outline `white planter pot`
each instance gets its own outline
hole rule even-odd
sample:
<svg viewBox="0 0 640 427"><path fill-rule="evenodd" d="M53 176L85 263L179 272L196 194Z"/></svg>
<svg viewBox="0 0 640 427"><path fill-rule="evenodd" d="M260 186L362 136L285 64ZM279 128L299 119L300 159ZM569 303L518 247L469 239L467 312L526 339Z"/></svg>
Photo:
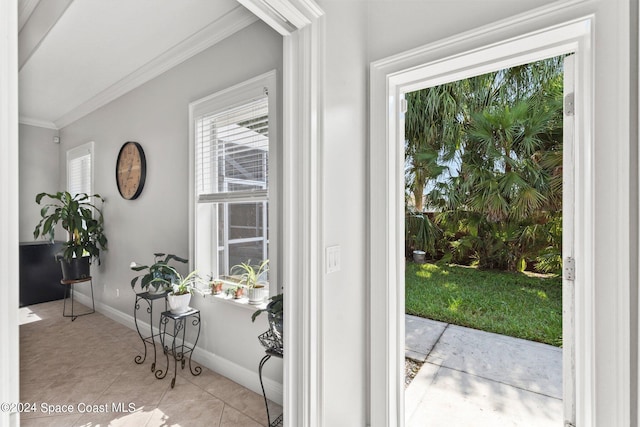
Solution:
<svg viewBox="0 0 640 427"><path fill-rule="evenodd" d="M167 290L166 289L163 285L156 287L152 285L149 285L148 290L149 294L154 295L158 295L163 293Z"/></svg>
<svg viewBox="0 0 640 427"><path fill-rule="evenodd" d="M249 304L256 305L262 304L268 296L268 289L262 285L258 285L257 287L247 289L247 296L249 300Z"/></svg>
<svg viewBox="0 0 640 427"><path fill-rule="evenodd" d="M180 314L185 312L189 310L189 303L192 295L188 293L183 295L173 295L173 293L168 293L167 298L168 302L171 313L176 314Z"/></svg>

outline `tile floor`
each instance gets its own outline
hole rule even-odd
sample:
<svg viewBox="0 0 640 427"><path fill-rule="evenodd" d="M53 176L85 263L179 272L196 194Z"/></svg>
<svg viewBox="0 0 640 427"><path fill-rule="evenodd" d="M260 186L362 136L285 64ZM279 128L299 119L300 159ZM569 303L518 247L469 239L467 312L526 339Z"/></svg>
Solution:
<svg viewBox="0 0 640 427"><path fill-rule="evenodd" d="M220 427L252 427L267 426L263 397L204 367L200 376L192 376L187 367L184 371L179 370L174 390L170 388L173 367L163 380L156 379L150 369L151 363L149 358L141 365L134 363L134 359L143 349L138 333L98 313L80 317L73 321L62 317L62 300L29 306L21 311L20 342L20 401L36 411L21 413L21 426L69 427L74 426L93 427L116 426L141 427L193 427L203 426ZM283 412L280 406L270 402L270 410L272 417Z"/></svg>

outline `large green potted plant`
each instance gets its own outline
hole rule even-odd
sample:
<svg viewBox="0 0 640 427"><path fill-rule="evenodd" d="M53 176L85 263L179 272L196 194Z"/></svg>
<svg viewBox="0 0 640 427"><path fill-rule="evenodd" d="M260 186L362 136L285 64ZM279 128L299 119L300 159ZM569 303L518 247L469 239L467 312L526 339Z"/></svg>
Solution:
<svg viewBox="0 0 640 427"><path fill-rule="evenodd" d="M59 223L67 234L60 258L64 280L71 280L85 278L90 276L89 266L93 260L100 264L100 250L107 250L107 238L104 233L104 220L101 207L105 200L98 194L90 196L85 193L80 193L73 196L68 192L60 192L52 194L42 192L36 196L36 203L40 205L44 197L50 199L49 203L45 204L40 211L41 219L34 231L34 238L41 236L46 237L53 242L55 235L55 228ZM100 201L100 206L96 203Z"/></svg>
<svg viewBox="0 0 640 427"><path fill-rule="evenodd" d="M140 265L135 262L131 263L130 268L135 271L140 272L146 270L146 272L137 276L131 280L131 286L133 290L139 278L140 280L140 286L143 291L147 291L152 294L156 294L164 292L170 287L172 283L177 283L178 279L178 272L168 263L172 260L186 264L188 260L172 254L154 253L154 263L150 265Z"/></svg>

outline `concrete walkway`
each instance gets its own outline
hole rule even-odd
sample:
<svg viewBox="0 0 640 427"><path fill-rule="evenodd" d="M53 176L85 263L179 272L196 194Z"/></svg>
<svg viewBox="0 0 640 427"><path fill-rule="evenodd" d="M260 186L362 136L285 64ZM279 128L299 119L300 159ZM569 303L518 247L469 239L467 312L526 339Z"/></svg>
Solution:
<svg viewBox="0 0 640 427"><path fill-rule="evenodd" d="M406 315L405 322L405 353L408 357L425 363L405 392L405 427L441 427L474 426L503 427L507 426L536 427L563 427L562 378L562 349L552 346Z"/></svg>

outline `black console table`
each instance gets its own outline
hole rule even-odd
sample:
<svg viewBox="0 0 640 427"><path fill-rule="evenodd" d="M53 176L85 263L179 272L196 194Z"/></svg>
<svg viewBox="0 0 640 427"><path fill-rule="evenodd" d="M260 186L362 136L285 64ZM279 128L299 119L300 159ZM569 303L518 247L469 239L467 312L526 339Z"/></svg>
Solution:
<svg viewBox="0 0 640 427"><path fill-rule="evenodd" d="M156 362L156 356L155 337L159 337L160 331L154 332L153 321L153 302L160 299L164 299L164 310L167 310L167 302L166 298L167 292L152 294L148 292L136 293L136 298L134 312L134 322L138 333L144 345L144 356L137 355L134 360L136 364L142 364L146 360L147 354L147 344L150 344L153 348L154 356L151 368L151 372L155 372ZM146 311L149 315L149 319L150 335L145 337L142 333L139 327L137 313L140 308L140 301L145 301L147 305Z"/></svg>
<svg viewBox="0 0 640 427"><path fill-rule="evenodd" d="M35 242L21 242L19 248L19 273L20 278L19 285L19 306L22 307L45 302L64 299L65 295L65 288L59 285L62 278L62 274L60 264L55 258L56 254L62 251L64 243L60 242L51 243L47 241L37 241Z"/></svg>
<svg viewBox="0 0 640 427"><path fill-rule="evenodd" d="M283 426L283 415L278 416L272 423L270 416L268 402L263 384L262 371L264 364L272 357L283 358L283 352L282 341L275 336L271 330L259 335L259 340L265 348L265 355L261 360L259 364L259 377L267 414L268 427L278 427Z"/></svg>
<svg viewBox="0 0 640 427"><path fill-rule="evenodd" d="M197 343L200 333L200 310L196 309L189 309L188 311L179 314L175 314L170 311L166 311L161 314L159 330L160 338L163 349L166 359L166 369L163 371L159 369L155 372L156 378L163 379L166 375L169 368L169 354L174 358L174 376L171 382L171 387L175 387L175 381L177 373L177 362L181 361L181 368L184 369L187 355L189 356L189 369L192 375L197 376L203 371L198 365L194 369L191 362L193 351ZM192 326L197 328L197 334L193 346L189 347L185 342L186 330L189 317ZM171 319L173 322L173 333L167 333L167 325ZM169 339L171 339L171 345L167 344Z"/></svg>

